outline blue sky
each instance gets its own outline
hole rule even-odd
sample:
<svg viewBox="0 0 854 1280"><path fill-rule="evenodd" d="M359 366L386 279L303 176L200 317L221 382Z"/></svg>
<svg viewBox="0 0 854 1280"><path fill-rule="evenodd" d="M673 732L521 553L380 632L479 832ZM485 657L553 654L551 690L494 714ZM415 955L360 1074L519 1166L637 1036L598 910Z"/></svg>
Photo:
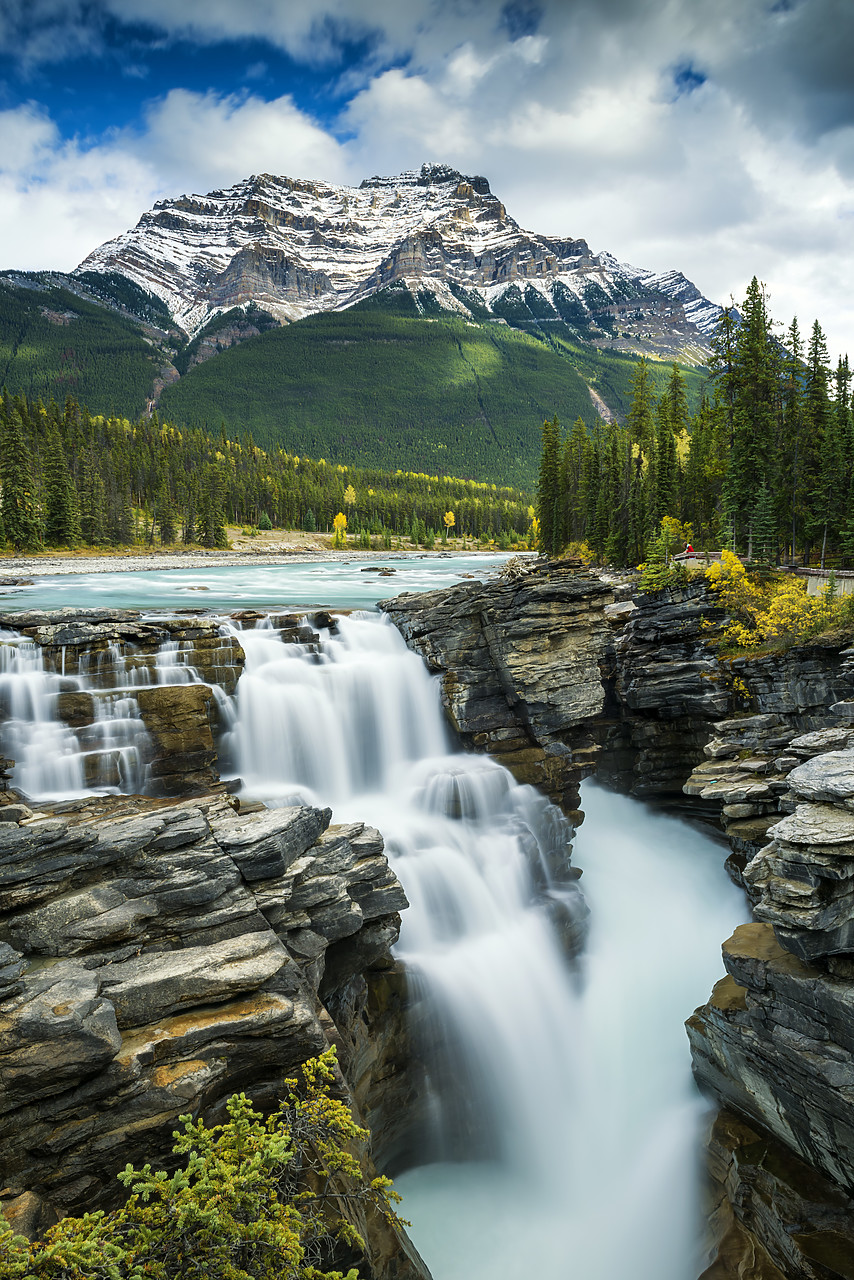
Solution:
<svg viewBox="0 0 854 1280"><path fill-rule="evenodd" d="M682 269L709 297L740 297L754 272L767 283L773 312L786 323L796 311L804 328L817 315L827 328L833 350L854 350L854 265L849 249L854 213L854 5L851 0L301 0L0 0L0 267L71 269L96 245L128 228L157 198L224 186L260 170L353 183L371 173L393 173L436 159L485 176L519 222L539 232L578 236L639 266Z"/></svg>

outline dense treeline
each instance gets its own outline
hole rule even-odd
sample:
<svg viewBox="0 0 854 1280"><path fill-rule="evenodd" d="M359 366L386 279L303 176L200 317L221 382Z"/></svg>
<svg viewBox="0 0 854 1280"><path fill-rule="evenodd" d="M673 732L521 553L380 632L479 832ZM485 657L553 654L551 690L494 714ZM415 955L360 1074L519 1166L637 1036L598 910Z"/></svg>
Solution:
<svg viewBox="0 0 854 1280"><path fill-rule="evenodd" d="M515 490L455 478L347 467L257 447L248 433L238 440L210 436L202 430L181 430L154 417L135 421L91 415L69 396L63 407L5 393L0 396L0 472L3 528L0 539L18 549L52 546L195 542L208 546L225 546L227 525L330 531L337 512L346 512L350 533L409 536L424 544L447 525L446 514L454 512L453 532L469 538L523 536L531 521L530 496Z"/></svg>
<svg viewBox="0 0 854 1280"><path fill-rule="evenodd" d="M556 419L543 426L538 509L541 543L552 555L571 542L587 541L600 559L619 564L638 563L661 532L663 518L672 530L682 525L698 547L727 547L755 561L854 564L854 430L851 401L851 376L847 356L831 370L825 337L817 320L805 344L794 319L783 343L775 336L762 287L754 277L741 309L725 308L713 339L707 386L698 412L690 414L683 375L675 364L663 394L654 396L647 362L637 363L631 406L624 423L600 423L589 433L580 419L564 436Z"/></svg>

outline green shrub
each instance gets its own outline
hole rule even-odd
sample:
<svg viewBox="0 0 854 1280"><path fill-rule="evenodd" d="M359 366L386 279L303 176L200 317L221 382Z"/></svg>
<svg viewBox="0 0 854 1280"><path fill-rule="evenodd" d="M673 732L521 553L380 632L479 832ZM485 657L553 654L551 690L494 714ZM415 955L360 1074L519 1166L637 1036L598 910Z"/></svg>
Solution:
<svg viewBox="0 0 854 1280"><path fill-rule="evenodd" d="M0 1274L7 1280L182 1280L195 1275L210 1280L340 1280L341 1272L323 1270L339 1245L364 1251L365 1242L341 1208L380 1213L389 1223L398 1222L390 1203L398 1199L387 1178L366 1181L352 1147L366 1142L368 1133L356 1125L345 1104L329 1096L336 1051L332 1049L302 1066L302 1083L286 1080L287 1097L277 1112L265 1119L241 1092L228 1099L228 1122L210 1128L183 1115L172 1152L182 1161L174 1175L128 1166L118 1177L131 1194L122 1209L64 1219L47 1233L45 1241L32 1244L9 1231L0 1234ZM349 1270L346 1280L357 1280L357 1271Z"/></svg>

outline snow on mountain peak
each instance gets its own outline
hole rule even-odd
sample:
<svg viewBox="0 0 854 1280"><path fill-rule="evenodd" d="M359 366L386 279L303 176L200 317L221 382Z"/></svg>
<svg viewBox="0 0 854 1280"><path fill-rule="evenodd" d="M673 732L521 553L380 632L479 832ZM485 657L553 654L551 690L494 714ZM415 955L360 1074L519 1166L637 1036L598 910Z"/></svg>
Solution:
<svg viewBox="0 0 854 1280"><path fill-rule="evenodd" d="M628 349L639 349L643 324L671 333L666 346L702 349L720 311L678 272L655 273L628 267L607 253L593 255L585 240L541 236L521 229L481 175L466 175L449 165L427 162L417 169L390 176L373 176L354 187L263 173L204 195L187 195L158 201L132 229L94 250L76 271L119 273L164 301L175 319L192 336L216 313L255 302L284 323L313 313L344 308L399 280L414 293L424 287L454 310L515 308L521 321L525 308L540 324L550 319L590 327L589 337L616 342L615 327L627 338Z"/></svg>

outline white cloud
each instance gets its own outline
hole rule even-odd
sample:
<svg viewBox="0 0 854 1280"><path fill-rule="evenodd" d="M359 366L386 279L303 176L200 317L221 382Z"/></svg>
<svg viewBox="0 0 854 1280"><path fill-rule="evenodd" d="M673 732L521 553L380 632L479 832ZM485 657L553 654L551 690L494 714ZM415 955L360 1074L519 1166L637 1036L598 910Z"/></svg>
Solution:
<svg viewBox="0 0 854 1280"><path fill-rule="evenodd" d="M342 180L349 179L344 152L335 140L296 108L288 96L268 103L256 97L233 98L175 90L150 105L141 131L117 131L93 144L77 139L63 142L55 125L40 108L31 104L0 114L0 238L4 268L72 270L95 246L133 226L157 198L182 192L206 192L257 172L274 172Z"/></svg>
<svg viewBox="0 0 854 1280"><path fill-rule="evenodd" d="M849 0L799 0L776 12L763 0L549 0L507 8L500 0L309 0L299 5L265 0L103 0L85 8L74 0L8 0L0 6L0 46L4 41L3 12L37 13L43 45L51 12L62 44L96 47L104 13L154 24L168 39L182 34L203 42L256 35L311 61L335 56L341 32L374 34L365 63L344 72L350 100L339 121L339 140L283 96L273 101L175 89L150 105L136 132L65 144L38 107L22 107L0 134L0 225L7 251L31 265L73 265L101 239L125 229L158 195L209 189L262 170L350 181L439 159L487 176L513 216L533 230L581 237L643 267L683 269L711 297L740 296L754 271L767 282L776 315L823 318L834 347L854 351L854 266L847 248L854 214L854 86L848 70L854 43L854 9ZM35 18L29 54L37 49Z"/></svg>
<svg viewBox="0 0 854 1280"><path fill-rule="evenodd" d="M345 153L331 135L299 110L288 95L269 102L255 96L241 97L194 93L176 88L148 108L143 136L131 144L157 170L161 184L170 190L192 188L200 191L231 184L252 173L269 172L339 181L349 177Z"/></svg>

